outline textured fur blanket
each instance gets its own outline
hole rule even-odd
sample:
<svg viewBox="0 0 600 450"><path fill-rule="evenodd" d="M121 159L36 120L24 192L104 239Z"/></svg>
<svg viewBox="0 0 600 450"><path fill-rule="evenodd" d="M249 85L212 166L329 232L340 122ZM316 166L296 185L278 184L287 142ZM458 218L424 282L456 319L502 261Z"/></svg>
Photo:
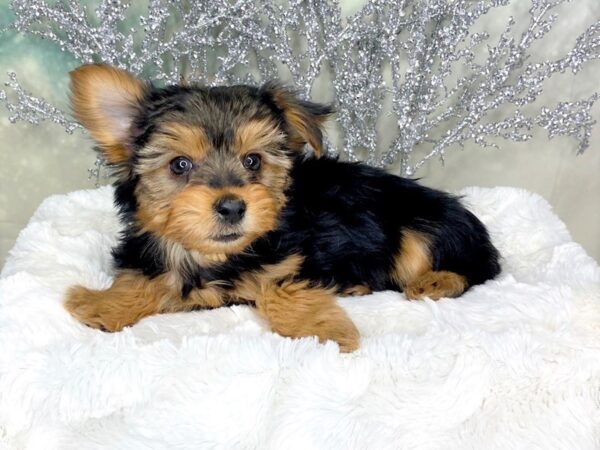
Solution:
<svg viewBox="0 0 600 450"><path fill-rule="evenodd" d="M452 300L409 302L400 293L388 292L340 300L362 333L361 349L352 355L339 354L336 344L320 345L313 339L292 340L270 333L251 308L245 306L151 317L120 333L108 334L79 325L62 307L61 298L67 286L78 283L97 289L111 284L110 251L119 229L111 199L111 187L47 198L20 235L0 277L0 448L55 449L498 449L600 449L600 268L569 235L543 198L519 189L464 189L465 201L488 226L495 243L503 255L503 275Z"/></svg>

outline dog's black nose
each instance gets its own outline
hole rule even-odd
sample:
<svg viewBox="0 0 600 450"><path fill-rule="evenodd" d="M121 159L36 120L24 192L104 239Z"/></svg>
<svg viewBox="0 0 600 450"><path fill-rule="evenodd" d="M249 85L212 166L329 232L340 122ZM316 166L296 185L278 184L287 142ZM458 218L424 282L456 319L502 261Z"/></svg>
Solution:
<svg viewBox="0 0 600 450"><path fill-rule="evenodd" d="M244 201L236 197L224 197L215 202L214 208L221 220L230 224L235 224L241 221L244 216L246 209L246 205Z"/></svg>

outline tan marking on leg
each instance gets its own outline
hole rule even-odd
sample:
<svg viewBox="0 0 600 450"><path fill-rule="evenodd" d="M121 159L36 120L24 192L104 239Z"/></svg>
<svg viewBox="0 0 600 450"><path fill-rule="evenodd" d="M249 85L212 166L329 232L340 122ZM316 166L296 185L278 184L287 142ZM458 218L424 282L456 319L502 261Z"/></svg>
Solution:
<svg viewBox="0 0 600 450"><path fill-rule="evenodd" d="M193 289L187 298L178 302L172 306L172 310L166 312L188 311L198 307L207 308L215 308L223 306L227 303L227 297L222 288L221 289L217 282L208 284L206 287Z"/></svg>
<svg viewBox="0 0 600 450"><path fill-rule="evenodd" d="M367 295L372 293L372 291L368 286L364 285L356 285L345 289L341 292L340 291L339 295L344 296L358 296Z"/></svg>
<svg viewBox="0 0 600 450"><path fill-rule="evenodd" d="M429 249L429 241L427 237L421 233L411 230L404 229L402 233L400 249L395 259L392 272L391 277L399 286L403 288L411 284L411 282L426 272L431 270L431 257Z"/></svg>
<svg viewBox="0 0 600 450"><path fill-rule="evenodd" d="M468 285L466 278L453 272L443 271L428 271L410 283L404 290L406 297L410 299L421 299L427 297L437 300L443 297L458 297L467 289Z"/></svg>
<svg viewBox="0 0 600 450"><path fill-rule="evenodd" d="M181 299L181 287L178 278L169 273L151 279L141 274L134 272L123 272L116 277L111 287L105 290L93 290L80 286L74 286L67 293L65 308L79 321L93 328L97 328L107 331L119 331L124 327L133 325L143 318L155 314L190 310L197 306L212 307L221 306L224 302L221 290L214 286L194 290L186 300Z"/></svg>
<svg viewBox="0 0 600 450"><path fill-rule="evenodd" d="M304 258L299 255L293 255L277 264L263 266L259 271L244 274L236 284L231 296L234 301L248 300L254 302L259 312L269 323L273 331L288 337L295 337L317 336L320 341L333 340L338 343L342 352L350 352L358 348L359 340L358 330L342 308L335 301L335 288L310 287L308 280L294 281L293 277L297 274Z"/></svg>
<svg viewBox="0 0 600 450"><path fill-rule="evenodd" d="M359 345L359 333L356 327L346 313L335 301L335 290L316 287L310 287L307 281L285 281L281 283L269 283L263 286L262 292L256 302L259 313L268 320L273 331L282 335L295 338L309 336L317 336L320 342L332 340L338 343L342 352L351 352L357 349Z"/></svg>
<svg viewBox="0 0 600 450"><path fill-rule="evenodd" d="M285 279L291 279L297 274L303 261L303 257L299 255L292 255L277 264L263 265L259 271L244 273L236 283L234 290L231 294L232 297L240 300L255 301L261 294L265 286L275 283Z"/></svg>

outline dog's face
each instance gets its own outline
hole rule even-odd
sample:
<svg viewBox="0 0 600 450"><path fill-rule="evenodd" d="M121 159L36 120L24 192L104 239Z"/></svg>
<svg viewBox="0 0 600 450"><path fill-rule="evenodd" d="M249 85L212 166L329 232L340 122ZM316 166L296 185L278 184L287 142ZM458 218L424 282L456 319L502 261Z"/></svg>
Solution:
<svg viewBox="0 0 600 450"><path fill-rule="evenodd" d="M290 91L275 84L268 84L260 88L241 86L212 88L180 86L158 89L135 78L127 72L104 65L85 65L71 73L72 106L76 117L95 139L109 164L115 168L119 183L134 183L136 226L143 232L149 232L163 240L206 255L226 255L238 253L255 239L276 227L278 215L286 200L285 191L290 182L289 171L293 161L308 143L319 156L322 144L322 125L330 111L328 107L299 100Z"/></svg>

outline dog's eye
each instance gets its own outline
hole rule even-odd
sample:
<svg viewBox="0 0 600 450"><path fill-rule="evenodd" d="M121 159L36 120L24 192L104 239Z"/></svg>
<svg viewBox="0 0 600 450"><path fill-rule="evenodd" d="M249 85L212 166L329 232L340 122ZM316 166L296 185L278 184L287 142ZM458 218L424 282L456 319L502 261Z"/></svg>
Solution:
<svg viewBox="0 0 600 450"><path fill-rule="evenodd" d="M188 158L180 156L174 159L170 162L170 169L174 174L178 175L182 175L188 172L193 168L193 164Z"/></svg>
<svg viewBox="0 0 600 450"><path fill-rule="evenodd" d="M246 169L250 170L255 171L259 169L261 165L261 159L260 155L253 153L246 155L243 160L243 165Z"/></svg>

